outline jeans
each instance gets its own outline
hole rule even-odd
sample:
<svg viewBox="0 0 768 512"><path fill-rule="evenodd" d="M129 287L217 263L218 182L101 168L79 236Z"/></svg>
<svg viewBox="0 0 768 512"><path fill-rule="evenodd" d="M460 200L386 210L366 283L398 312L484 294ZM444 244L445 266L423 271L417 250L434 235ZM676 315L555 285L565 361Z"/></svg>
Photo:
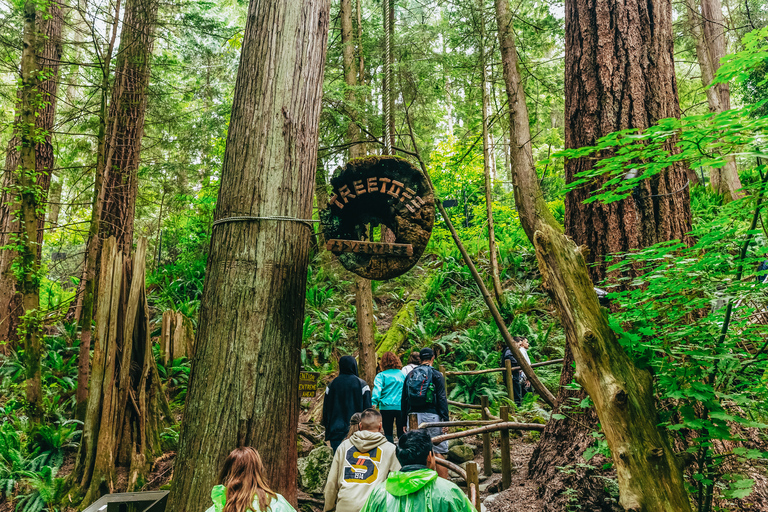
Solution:
<svg viewBox="0 0 768 512"><path fill-rule="evenodd" d="M381 410L383 429L383 433L388 441L394 443L393 427L396 423L396 430L398 437L403 433L403 425L401 425L401 410Z"/></svg>

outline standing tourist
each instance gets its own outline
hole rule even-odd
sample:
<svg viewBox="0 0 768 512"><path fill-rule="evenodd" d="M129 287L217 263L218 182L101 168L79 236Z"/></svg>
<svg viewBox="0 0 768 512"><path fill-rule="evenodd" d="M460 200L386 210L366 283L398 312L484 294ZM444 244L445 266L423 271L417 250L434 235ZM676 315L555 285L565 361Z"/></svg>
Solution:
<svg viewBox="0 0 768 512"><path fill-rule="evenodd" d="M423 511L444 512L475 512L474 508L460 488L453 483L437 476L435 456L432 449L431 437L425 430L414 430L407 433L398 439L397 457L402 467L400 471L391 473L385 482L375 487L370 494L362 512L419 512Z"/></svg>
<svg viewBox="0 0 768 512"><path fill-rule="evenodd" d="M253 447L240 447L232 451L225 460L218 479L219 484L212 489L211 495L214 505L205 512L295 512L294 508L280 495L271 490L265 480L264 469L260 455Z"/></svg>
<svg viewBox="0 0 768 512"><path fill-rule="evenodd" d="M367 409L362 413L359 424L360 429L341 444L335 453L324 492L325 498L324 511L349 512L359 512L375 485L385 481L390 472L400 470L400 465L395 455L395 446L386 439L382 433L382 414L374 409Z"/></svg>
<svg viewBox="0 0 768 512"><path fill-rule="evenodd" d="M326 389L323 406L322 424L325 428L325 439L330 442L331 447L334 452L345 438L350 428L350 419L354 413L363 411L371 407L371 393L368 384L358 377L357 364L353 356L342 356L339 361L339 376L334 379Z"/></svg>
<svg viewBox="0 0 768 512"><path fill-rule="evenodd" d="M420 364L419 352L413 351L410 355L407 364L402 368L402 372L405 377L416 367Z"/></svg>
<svg viewBox="0 0 768 512"><path fill-rule="evenodd" d="M398 357L392 352L384 352L381 362L382 371L375 378L372 399L372 404L380 410L383 421L383 429L384 435L388 441L394 442L393 427L396 422L398 436L404 432L404 426L402 422L401 405L401 397L405 376L401 370L401 363Z"/></svg>
<svg viewBox="0 0 768 512"><path fill-rule="evenodd" d="M522 402L522 387L521 385L522 373L520 369L512 371L512 381L514 402L519 407ZM507 360L509 360L512 367L519 367L519 363L509 347L502 343L500 367L504 368ZM522 339L524 338L516 336L512 338L519 344ZM505 385L507 384L506 379L507 379L506 372L502 373Z"/></svg>
<svg viewBox="0 0 768 512"><path fill-rule="evenodd" d="M403 423L409 428L408 416L412 413L416 413L418 423L449 421L448 405L443 375L433 367L435 356L432 348L424 348L419 352L420 360L420 365L413 369L406 378L402 391L401 404L403 415ZM448 451L448 444L446 440L433 447L437 457L444 458ZM444 429L434 427L426 430L433 437L441 435ZM437 471L440 477L447 478L448 470L443 466L438 466Z"/></svg>

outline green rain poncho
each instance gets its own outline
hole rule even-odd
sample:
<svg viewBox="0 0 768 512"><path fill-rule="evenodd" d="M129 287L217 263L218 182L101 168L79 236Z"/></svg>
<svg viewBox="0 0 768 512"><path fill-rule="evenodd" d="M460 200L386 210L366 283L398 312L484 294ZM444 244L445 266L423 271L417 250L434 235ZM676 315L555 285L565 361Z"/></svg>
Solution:
<svg viewBox="0 0 768 512"><path fill-rule="evenodd" d="M211 497L214 504L212 507L208 508L206 512L222 512L226 503L226 488L222 485L216 485L211 492ZM294 508L279 494L277 494L276 499L272 499L267 511L272 512L296 512ZM253 510L259 511L258 499L254 499Z"/></svg>
<svg viewBox="0 0 768 512"><path fill-rule="evenodd" d="M453 483L438 477L435 471L428 469L420 469L415 471L405 472L392 472L385 483L374 488L366 502L361 512L476 512L462 490Z"/></svg>

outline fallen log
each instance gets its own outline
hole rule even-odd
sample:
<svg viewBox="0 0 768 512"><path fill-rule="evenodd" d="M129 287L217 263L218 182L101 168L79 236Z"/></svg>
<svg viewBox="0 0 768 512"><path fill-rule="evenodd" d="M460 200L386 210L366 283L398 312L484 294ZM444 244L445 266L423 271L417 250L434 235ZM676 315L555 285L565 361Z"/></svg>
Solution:
<svg viewBox="0 0 768 512"><path fill-rule="evenodd" d="M526 423L508 422L499 422L489 425L464 431L451 433L433 437L432 440L433 444L438 444L447 440L465 437L502 430L514 430L537 431L544 431L545 425L541 424Z"/></svg>

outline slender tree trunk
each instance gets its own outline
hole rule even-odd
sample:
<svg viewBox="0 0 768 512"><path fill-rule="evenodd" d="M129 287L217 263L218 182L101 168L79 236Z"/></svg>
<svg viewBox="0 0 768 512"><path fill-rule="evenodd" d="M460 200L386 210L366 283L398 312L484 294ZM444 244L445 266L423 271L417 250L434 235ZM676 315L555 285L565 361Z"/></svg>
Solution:
<svg viewBox="0 0 768 512"><path fill-rule="evenodd" d="M40 259L45 214L44 210L51 181L51 173L54 166L54 155L51 132L54 125L59 78L58 74L62 48L63 6L59 1L52 1L45 16L35 15L33 40L24 38L24 48L34 53L36 70L40 73L35 86L41 97L29 101L34 102L31 113L36 136L43 138L31 142L35 156L34 162L35 184L39 189L36 195L39 209L35 215L37 224L34 239L36 259ZM0 198L0 247L7 246L21 231L20 223L14 213L22 206L11 191L17 182L15 173L21 161L22 131L14 126L13 136L8 146L3 179L3 191ZM4 340L14 342L19 339L17 332L24 309L20 292L12 268L13 261L18 257L18 252L10 249L0 250L0 341ZM21 102L24 94L23 85L18 94ZM0 345L0 354L4 351L6 345ZM16 123L23 122L17 114ZM25 84L31 83L27 77ZM25 6L25 19L28 14ZM35 45L28 48L27 44Z"/></svg>
<svg viewBox="0 0 768 512"><path fill-rule="evenodd" d="M116 39L121 2L117 0L115 4L115 10L110 41L102 63L101 98L100 105L99 126L97 136L97 157L95 179L92 198L91 220L87 242L83 276L79 285L74 314L75 321L79 322L81 332L78 359L78 379L77 383L75 417L84 422L87 407L93 315L96 298L96 275L100 250L99 230L101 213L104 196L103 178L111 155L107 155L107 124L111 58Z"/></svg>
<svg viewBox="0 0 768 512"><path fill-rule="evenodd" d="M300 221L255 220L244 222L225 222L214 225L185 412L168 508L168 512L202 512L209 504L210 491L224 458L237 445L252 445L261 453L270 486L296 505L297 450L296 443L299 407L298 384L307 271L311 229ZM236 84L215 219L219 222L236 215L283 216L298 219L310 218L317 157L318 129L329 18L328 0L289 2L279 0L255 0L250 3Z"/></svg>
<svg viewBox="0 0 768 512"><path fill-rule="evenodd" d="M609 447L612 451L620 488L620 504L630 511L689 511L690 507L680 467L664 431L659 429L651 375L646 371L636 368L623 350L598 303L583 255L576 245L563 235L544 202L531 156L527 109L521 84L508 0L495 0L504 77L510 109L511 153L516 204L524 230L534 244L545 285L557 308L566 333L567 344L574 356L576 381L586 390L593 402ZM566 4L566 35L571 36L569 30L594 27L586 19L574 18L573 5ZM566 58L566 101L577 101L566 108L585 103L585 98L571 96L568 81L583 78L578 76L568 76L571 59L580 62L571 52ZM671 24L659 27L661 37L671 32ZM668 54L664 54L671 65L671 46L667 46ZM567 38L571 49L579 42ZM600 104L593 94L587 99ZM654 11L657 17L670 14ZM613 80L614 85L628 82ZM602 10L603 18L611 18ZM560 432L562 438L570 433Z"/></svg>
<svg viewBox="0 0 768 512"><path fill-rule="evenodd" d="M724 29L724 22L720 0L701 0L701 10L695 0L687 0L688 25L695 40L702 84L706 87L713 81L721 60L726 54L727 41ZM722 168L711 168L710 175L712 190L728 201L737 199L744 194L740 191L742 186L738 173L735 157L730 156ZM706 90L707 98L710 112L719 113L730 110L730 91L728 83L720 83Z"/></svg>
<svg viewBox="0 0 768 512"><path fill-rule="evenodd" d="M126 257L132 252L135 211L138 182L137 178L150 74L150 64L158 6L158 0L126 0L125 9L120 38L120 46L117 56L115 77L107 124L106 153L112 157L107 161L103 178L105 191L99 226L99 236L102 241L111 235L116 237L119 248Z"/></svg>
<svg viewBox="0 0 768 512"><path fill-rule="evenodd" d="M358 72L356 68L355 53L355 40L353 36L352 9L351 0L341 0L340 8L341 24L341 34L344 76L347 87L346 101L350 109L350 120L347 132L347 140L351 145L349 155L352 159L365 156L365 150L361 144L353 144L360 140L360 130L356 123L358 115L354 106L355 100L354 89L357 85ZM361 377L372 386L376 374L375 329L373 311L372 286L370 281L360 276L355 276L356 311Z"/></svg>
<svg viewBox="0 0 768 512"><path fill-rule="evenodd" d="M483 12L483 0L479 0L480 38L480 56L482 99L482 123L483 155L485 182L485 195L488 225L489 253L490 267L493 285L494 294L499 305L503 306L506 302L500 279L500 274L495 236L493 213L493 200L492 196L493 186L492 178L493 158L494 158L488 125L489 109L490 101L488 88L486 54L486 39L485 20Z"/></svg>

